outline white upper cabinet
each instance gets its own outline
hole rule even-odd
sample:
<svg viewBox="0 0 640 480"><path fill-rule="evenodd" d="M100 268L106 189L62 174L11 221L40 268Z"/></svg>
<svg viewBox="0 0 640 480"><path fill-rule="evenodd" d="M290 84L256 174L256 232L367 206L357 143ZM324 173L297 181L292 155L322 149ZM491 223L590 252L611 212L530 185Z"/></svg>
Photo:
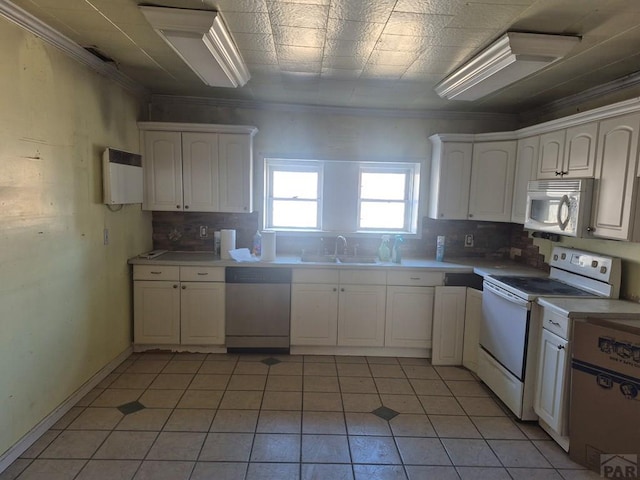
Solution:
<svg viewBox="0 0 640 480"><path fill-rule="evenodd" d="M600 121L596 161L594 201L592 212L592 235L596 237L634 241L638 240L640 219L636 218L640 211L637 207L638 197L638 181L636 177L638 170L638 133L640 129L640 112Z"/></svg>
<svg viewBox="0 0 640 480"><path fill-rule="evenodd" d="M143 209L150 210L178 211L183 209L182 153L181 134L177 132L153 131L145 133L143 141L145 155L143 163L144 173L144 198Z"/></svg>
<svg viewBox="0 0 640 480"><path fill-rule="evenodd" d="M431 137L433 151L432 155L430 196L429 209L429 217L439 219L468 219L469 189L471 175L471 168L473 144L469 142L450 142L444 141L438 136Z"/></svg>
<svg viewBox="0 0 640 480"><path fill-rule="evenodd" d="M586 178L594 176L596 145L598 134L598 122L592 122L542 134L540 138L538 169L537 179L565 178Z"/></svg>
<svg viewBox="0 0 640 480"><path fill-rule="evenodd" d="M511 214L516 155L516 141L496 141L494 142L483 142L474 144L471 177L468 219L503 222L511 222Z"/></svg>
<svg viewBox="0 0 640 480"><path fill-rule="evenodd" d="M511 222L515 223L524 224L526 212L526 202L528 182L536 179L539 141L539 136L534 136L518 140L517 145L516 165L512 206Z"/></svg>
<svg viewBox="0 0 640 480"><path fill-rule="evenodd" d="M211 212L232 212L247 213L252 210L252 138L256 131L255 127L219 125L142 122L138 124L141 131L141 143L144 147L143 162L145 181L145 194L143 208L147 210Z"/></svg>

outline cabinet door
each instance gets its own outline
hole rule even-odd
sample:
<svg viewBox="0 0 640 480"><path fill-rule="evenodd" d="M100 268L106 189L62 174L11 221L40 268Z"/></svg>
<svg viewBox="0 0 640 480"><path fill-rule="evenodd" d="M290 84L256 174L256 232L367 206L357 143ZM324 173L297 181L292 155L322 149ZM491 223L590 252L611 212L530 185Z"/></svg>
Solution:
<svg viewBox="0 0 640 480"><path fill-rule="evenodd" d="M478 362L479 334L482 315L482 291L470 288L467 288L466 295L466 302L464 326L463 355L463 360L462 364L470 370L476 373Z"/></svg>
<svg viewBox="0 0 640 480"><path fill-rule="evenodd" d="M538 154L539 136L520 139L517 144L516 168L515 173L513 199L512 204L511 222L514 223L524 224L526 212L526 201L528 182L536 178Z"/></svg>
<svg viewBox="0 0 640 480"><path fill-rule="evenodd" d="M203 212L209 212L218 211L219 196L218 187L219 168L218 163L218 135L214 133L188 133L182 133L183 180L184 210Z"/></svg>
<svg viewBox="0 0 640 480"><path fill-rule="evenodd" d="M252 209L252 145L251 136L244 134L219 134L219 187L220 197L219 210L223 212L232 212L249 213Z"/></svg>
<svg viewBox="0 0 640 480"><path fill-rule="evenodd" d="M225 284L220 282L182 282L181 287L181 302L180 306L181 316L181 344L190 345L223 345L225 341L224 315L225 309Z"/></svg>
<svg viewBox="0 0 640 480"><path fill-rule="evenodd" d="M337 344L338 290L336 285L326 284L293 284L291 288L291 345L312 345L333 346Z"/></svg>
<svg viewBox="0 0 640 480"><path fill-rule="evenodd" d="M431 348L431 343L433 320L434 287L427 287L387 286L386 312L385 346L402 347Z"/></svg>
<svg viewBox="0 0 640 480"><path fill-rule="evenodd" d="M568 342L545 329L542 329L537 378L535 391L534 412L555 431L562 435L566 434L565 427L565 418L567 411L566 405L567 397L567 349Z"/></svg>
<svg viewBox="0 0 640 480"><path fill-rule="evenodd" d="M144 196L144 209L149 210L172 211L183 210L182 152L181 145L181 134L177 132L147 131L143 133L144 141L144 148L143 161L145 189Z"/></svg>
<svg viewBox="0 0 640 480"><path fill-rule="evenodd" d="M596 177L592 218L593 236L598 237L625 240L633 240L634 220L636 214L637 186L636 176L638 148L638 132L640 128L640 114L632 114L605 120L600 122L596 160Z"/></svg>
<svg viewBox="0 0 640 480"><path fill-rule="evenodd" d="M432 171L429 214L430 218L451 219L467 219L469 200L469 187L471 175L472 150L474 146L470 143L445 142L434 146L434 155L432 159Z"/></svg>
<svg viewBox="0 0 640 480"><path fill-rule="evenodd" d="M463 355L464 326L465 316L466 287L435 287L435 295L433 329L432 365L462 365Z"/></svg>
<svg viewBox="0 0 640 480"><path fill-rule="evenodd" d="M338 306L338 345L345 346L384 346L385 321L386 286L372 285L345 285L340 287Z"/></svg>
<svg viewBox="0 0 640 480"><path fill-rule="evenodd" d="M134 343L141 344L180 344L180 292L177 281L134 281Z"/></svg>
<svg viewBox="0 0 640 480"><path fill-rule="evenodd" d="M511 213L515 167L516 141L502 141L498 142L474 143L469 204L469 219L476 220L507 222L511 221Z"/></svg>
<svg viewBox="0 0 640 480"><path fill-rule="evenodd" d="M557 131L541 134L540 138L537 179L543 179L558 178L563 169L564 152L565 142L565 129Z"/></svg>
<svg viewBox="0 0 640 480"><path fill-rule="evenodd" d="M586 178L594 176L595 166L596 146L598 130L598 123L594 122L566 129L566 133L563 168L563 178Z"/></svg>

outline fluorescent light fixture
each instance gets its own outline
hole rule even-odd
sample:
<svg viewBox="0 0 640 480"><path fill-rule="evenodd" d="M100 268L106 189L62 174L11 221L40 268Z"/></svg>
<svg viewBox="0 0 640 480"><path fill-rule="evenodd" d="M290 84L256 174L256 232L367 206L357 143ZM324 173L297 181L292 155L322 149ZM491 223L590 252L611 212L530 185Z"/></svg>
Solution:
<svg viewBox="0 0 640 480"><path fill-rule="evenodd" d="M507 32L483 51L459 68L438 84L435 88L436 93L441 97L452 100L473 101L498 90L527 76L562 58L580 41L580 37L529 33Z"/></svg>
<svg viewBox="0 0 640 480"><path fill-rule="evenodd" d="M235 87L242 86L251 78L248 70L230 34L227 30L218 12L209 10L189 10L185 9L145 6L139 6L142 12L154 29L172 48L198 76L207 85L217 87Z"/></svg>

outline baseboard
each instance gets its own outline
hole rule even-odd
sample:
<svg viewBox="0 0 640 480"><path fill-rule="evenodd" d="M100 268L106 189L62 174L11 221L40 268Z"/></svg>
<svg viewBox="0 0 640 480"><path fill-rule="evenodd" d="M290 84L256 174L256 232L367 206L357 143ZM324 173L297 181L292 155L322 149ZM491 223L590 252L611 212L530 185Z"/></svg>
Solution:
<svg viewBox="0 0 640 480"><path fill-rule="evenodd" d="M165 344L133 344L133 352L163 352L196 353L227 353L227 350L225 346L197 345L166 344Z"/></svg>
<svg viewBox="0 0 640 480"><path fill-rule="evenodd" d="M132 346L129 347L112 360L86 382L42 420L3 454L0 457L0 474L7 468L75 405L79 401L105 378L119 365L130 356L133 350Z"/></svg>
<svg viewBox="0 0 640 480"><path fill-rule="evenodd" d="M334 355L357 356L375 356L398 357L431 358L431 349L427 348L382 347L357 347L335 346L290 346L290 353L296 355Z"/></svg>

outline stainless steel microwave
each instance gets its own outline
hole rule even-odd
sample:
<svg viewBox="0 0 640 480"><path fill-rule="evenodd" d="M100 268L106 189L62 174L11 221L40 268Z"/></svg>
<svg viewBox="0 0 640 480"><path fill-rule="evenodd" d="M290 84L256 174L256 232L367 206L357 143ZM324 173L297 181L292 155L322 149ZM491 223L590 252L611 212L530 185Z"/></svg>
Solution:
<svg viewBox="0 0 640 480"><path fill-rule="evenodd" d="M593 185L593 179L589 178L579 179L559 179L530 181L528 184L525 221L524 225L527 229L575 237L582 237L587 235L590 219Z"/></svg>

